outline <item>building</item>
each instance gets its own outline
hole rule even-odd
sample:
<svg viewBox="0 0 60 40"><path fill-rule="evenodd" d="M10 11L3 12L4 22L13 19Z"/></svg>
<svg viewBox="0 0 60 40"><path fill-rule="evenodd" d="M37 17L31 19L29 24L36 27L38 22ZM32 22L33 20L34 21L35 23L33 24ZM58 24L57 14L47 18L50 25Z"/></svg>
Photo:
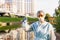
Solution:
<svg viewBox="0 0 60 40"><path fill-rule="evenodd" d="M22 16L26 16L24 15L30 16L28 15L33 16L34 14L33 10L34 12L33 5L33 0L5 0L5 4L9 5L8 6L7 10L8 8L8 12L9 10L12 14L13 13L20 16L21 15Z"/></svg>
<svg viewBox="0 0 60 40"><path fill-rule="evenodd" d="M9 6L9 11L12 13L16 13L17 9L16 4L16 0L5 0L5 4L8 4Z"/></svg>
<svg viewBox="0 0 60 40"><path fill-rule="evenodd" d="M33 4L33 0L25 0L25 13L29 14L30 15L34 14L33 13L33 6L34 8Z"/></svg>

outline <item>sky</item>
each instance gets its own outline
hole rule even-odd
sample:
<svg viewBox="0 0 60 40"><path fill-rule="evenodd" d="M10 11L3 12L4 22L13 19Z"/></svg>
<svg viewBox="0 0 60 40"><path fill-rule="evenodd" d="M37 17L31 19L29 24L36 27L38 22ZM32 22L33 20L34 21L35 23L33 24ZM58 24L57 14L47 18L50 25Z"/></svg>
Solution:
<svg viewBox="0 0 60 40"><path fill-rule="evenodd" d="M60 0L34 0L34 11L36 14L38 10L42 10L46 13L49 13L52 17L55 11L55 8L59 7L58 6L58 1Z"/></svg>

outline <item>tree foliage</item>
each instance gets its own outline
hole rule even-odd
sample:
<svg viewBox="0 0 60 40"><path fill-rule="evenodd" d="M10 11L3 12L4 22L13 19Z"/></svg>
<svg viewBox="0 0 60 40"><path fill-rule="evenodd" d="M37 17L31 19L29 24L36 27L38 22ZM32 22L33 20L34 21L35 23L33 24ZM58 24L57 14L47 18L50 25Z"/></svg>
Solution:
<svg viewBox="0 0 60 40"><path fill-rule="evenodd" d="M59 9L55 9L55 16L56 14L55 19L56 17L55 21L56 20L55 28L56 26L56 31L60 33L60 7L57 8Z"/></svg>
<svg viewBox="0 0 60 40"><path fill-rule="evenodd" d="M48 14L47 12L45 17L46 21L50 22L49 21L49 19L47 18L51 17L49 13Z"/></svg>

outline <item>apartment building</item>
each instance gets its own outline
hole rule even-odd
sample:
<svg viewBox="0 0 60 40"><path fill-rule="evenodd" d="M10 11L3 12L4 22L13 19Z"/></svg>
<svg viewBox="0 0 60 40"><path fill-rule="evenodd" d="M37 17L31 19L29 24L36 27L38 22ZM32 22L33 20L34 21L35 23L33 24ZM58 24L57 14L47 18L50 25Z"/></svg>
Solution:
<svg viewBox="0 0 60 40"><path fill-rule="evenodd" d="M28 16L33 16L34 15L34 11L33 6L34 8L33 3L34 3L33 0L5 0L5 4L3 5L7 4L6 7L9 12L10 10L10 12L20 16L20 15L23 16L27 15Z"/></svg>

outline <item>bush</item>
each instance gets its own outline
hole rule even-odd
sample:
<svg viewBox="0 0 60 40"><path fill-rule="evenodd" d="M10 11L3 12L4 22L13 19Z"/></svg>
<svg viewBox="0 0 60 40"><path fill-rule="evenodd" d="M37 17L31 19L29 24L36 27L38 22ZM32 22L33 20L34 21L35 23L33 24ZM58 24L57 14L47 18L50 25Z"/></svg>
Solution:
<svg viewBox="0 0 60 40"><path fill-rule="evenodd" d="M0 17L0 22L17 22L22 20L24 18L17 18L5 17Z"/></svg>
<svg viewBox="0 0 60 40"><path fill-rule="evenodd" d="M0 17L0 22L7 22L5 23L15 22L16 23L21 21L22 20L24 19L22 18L17 18L5 17ZM21 27L21 24L12 24L14 25L9 25L0 27L0 30L3 30L14 29ZM39 20L37 18L33 18L27 17L28 19L29 24L33 23L34 22Z"/></svg>
<svg viewBox="0 0 60 40"><path fill-rule="evenodd" d="M36 18L32 18L28 17L28 21L30 24L37 21L39 20Z"/></svg>
<svg viewBox="0 0 60 40"><path fill-rule="evenodd" d="M21 25L13 25L9 26L4 26L0 27L0 31L3 30L14 29L21 27Z"/></svg>

